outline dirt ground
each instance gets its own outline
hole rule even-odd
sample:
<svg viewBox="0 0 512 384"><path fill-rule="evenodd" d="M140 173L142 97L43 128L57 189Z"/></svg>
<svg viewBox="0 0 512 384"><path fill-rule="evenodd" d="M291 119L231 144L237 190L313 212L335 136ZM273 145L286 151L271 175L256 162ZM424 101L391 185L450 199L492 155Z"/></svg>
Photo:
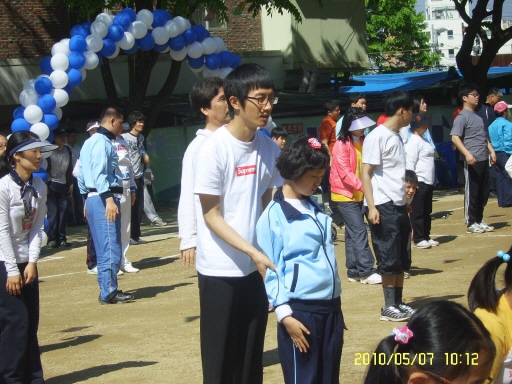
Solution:
<svg viewBox="0 0 512 384"><path fill-rule="evenodd" d="M69 241L73 242L73 249L45 251L39 262L41 307L39 334L45 378L48 384L66 383L200 383L202 378L199 343L199 313L197 279L195 269L182 267L179 257L179 242L177 235L176 210L168 207L161 216L172 225L162 228L150 227L146 221L142 236L150 243L130 247L128 257L141 272L134 274L126 274L118 279L120 288L135 295L136 301L131 304L103 306L98 303L99 291L96 278L86 273L85 227L69 228ZM426 250L412 249L413 266L410 279L406 280L404 298L412 307L420 307L433 300L448 299L467 305L465 296L472 277L479 267L500 249L507 250L512 242L512 208L498 208L496 199L490 199L485 212L485 222L496 227L495 233L466 234L463 222L463 197L451 191L435 193L432 235L442 243L439 247ZM343 231L339 231L336 249L342 283L342 308L348 328L345 336L340 379L341 383L362 383L366 366L355 366L355 353L373 352L378 341L389 334L396 323L378 321L383 300L381 285L371 286L347 282L344 263ZM270 314L266 338L264 360L264 383L283 383L277 351L275 314Z"/></svg>

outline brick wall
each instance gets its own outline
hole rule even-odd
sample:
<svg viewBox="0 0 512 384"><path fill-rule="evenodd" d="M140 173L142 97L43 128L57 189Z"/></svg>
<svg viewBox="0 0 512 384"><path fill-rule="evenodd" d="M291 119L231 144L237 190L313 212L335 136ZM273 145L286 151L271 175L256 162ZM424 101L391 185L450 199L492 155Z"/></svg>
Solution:
<svg viewBox="0 0 512 384"><path fill-rule="evenodd" d="M53 3L49 0L33 0L29 1L9 0L2 0L0 3L0 59L28 58L40 58L49 55L53 44L61 39L69 36L69 20L67 7Z"/></svg>

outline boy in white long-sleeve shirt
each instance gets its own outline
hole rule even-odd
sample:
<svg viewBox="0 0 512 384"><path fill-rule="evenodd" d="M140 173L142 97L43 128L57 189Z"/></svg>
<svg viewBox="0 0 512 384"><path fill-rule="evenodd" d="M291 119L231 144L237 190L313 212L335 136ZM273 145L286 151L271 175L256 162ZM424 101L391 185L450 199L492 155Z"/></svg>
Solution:
<svg viewBox="0 0 512 384"><path fill-rule="evenodd" d="M195 114L205 119L205 129L199 129L196 133L196 138L191 142L186 151L183 160L181 184L181 191L178 212L179 233L181 256L184 266L188 267L194 263L194 258L196 246L196 220L194 204L194 200L199 198L193 194L193 183L194 177L193 166L193 162L198 152L200 147L208 136L220 127L228 123L230 119L227 104L222 86L223 80L217 77L208 77L201 80L194 85L189 96L191 107Z"/></svg>

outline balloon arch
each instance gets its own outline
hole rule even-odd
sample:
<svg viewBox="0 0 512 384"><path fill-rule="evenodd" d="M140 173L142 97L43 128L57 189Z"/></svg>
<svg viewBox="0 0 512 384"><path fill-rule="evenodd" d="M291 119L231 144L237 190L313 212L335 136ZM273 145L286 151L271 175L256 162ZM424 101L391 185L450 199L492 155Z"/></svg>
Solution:
<svg viewBox="0 0 512 384"><path fill-rule="evenodd" d="M190 21L180 16L172 17L168 11L158 9L153 11L143 9L136 13L132 8L125 8L115 16L104 13L99 14L94 21L76 25L71 30L70 36L53 45L50 56L42 58L39 65L43 74L36 78L26 81L19 96L20 106L13 112L12 132L31 131L36 134L43 140L53 141L53 130L57 127L62 116L61 108L68 103L72 88L81 84L86 79L86 71L93 69L100 65L103 57L110 59L117 57L121 50L127 54L133 54L139 49L146 51L155 50L161 53L169 52L172 59L178 61L187 60L190 67L194 72L203 72L203 76L217 76L223 78L241 63L240 57L228 51L221 37L210 37L209 31L201 25L191 26ZM46 160L42 167L35 175L47 180L46 167Z"/></svg>

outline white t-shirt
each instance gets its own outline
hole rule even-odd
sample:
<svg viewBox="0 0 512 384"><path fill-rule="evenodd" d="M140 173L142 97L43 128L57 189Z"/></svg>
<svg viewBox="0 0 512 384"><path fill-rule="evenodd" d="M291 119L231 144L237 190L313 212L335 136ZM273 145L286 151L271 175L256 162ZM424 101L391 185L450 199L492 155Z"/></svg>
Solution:
<svg viewBox="0 0 512 384"><path fill-rule="evenodd" d="M406 201L405 184L405 169L406 159L404 145L399 134L394 132L381 124L370 133L364 140L362 158L363 164L369 164L374 165L371 181L373 190L373 197L375 205L380 205L391 201L396 205L405 205Z"/></svg>
<svg viewBox="0 0 512 384"><path fill-rule="evenodd" d="M267 189L280 187L284 183L275 165L281 149L261 132L257 131L252 142L242 142L234 138L224 125L211 135L203 144L194 163L194 194L203 194L220 196L220 209L225 222L250 244L257 246L255 226L263 208L261 198ZM208 229L205 223L200 202L196 200L197 237L196 260L196 267L199 273L210 276L221 276L242 277L256 271L256 267L248 255L230 246Z"/></svg>
<svg viewBox="0 0 512 384"><path fill-rule="evenodd" d="M299 199L285 198L284 200L291 205L302 214L306 214L312 216L313 216L313 212L309 203L306 199Z"/></svg>
<svg viewBox="0 0 512 384"><path fill-rule="evenodd" d="M435 182L434 148L424 137L414 134L410 136L408 141L405 146L406 154L406 169L413 170L416 174L419 181L432 186Z"/></svg>

